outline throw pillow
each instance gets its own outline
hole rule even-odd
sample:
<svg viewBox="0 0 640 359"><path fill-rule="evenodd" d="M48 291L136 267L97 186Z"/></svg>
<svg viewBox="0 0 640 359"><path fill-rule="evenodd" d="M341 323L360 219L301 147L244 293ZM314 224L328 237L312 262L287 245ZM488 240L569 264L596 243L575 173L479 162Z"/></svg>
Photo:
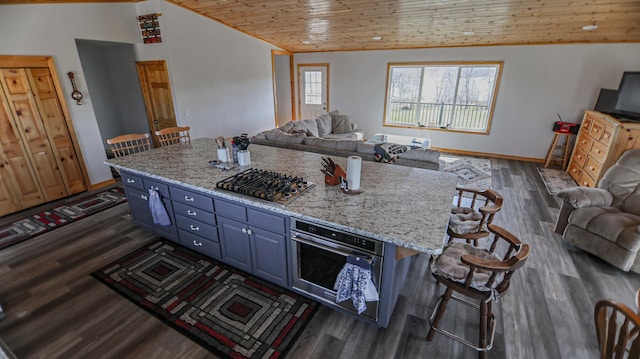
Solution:
<svg viewBox="0 0 640 359"><path fill-rule="evenodd" d="M280 130L287 133L292 130L292 129L295 125L296 124L292 121L290 121L279 127L277 128Z"/></svg>
<svg viewBox="0 0 640 359"><path fill-rule="evenodd" d="M412 147L391 143L381 143L374 146L375 153L375 157L377 162L391 163L402 154L410 149Z"/></svg>
<svg viewBox="0 0 640 359"><path fill-rule="evenodd" d="M332 132L336 134L338 134L349 133L353 131L349 116L345 115L338 115L332 124Z"/></svg>
<svg viewBox="0 0 640 359"><path fill-rule="evenodd" d="M322 137L327 134L330 134L332 131L332 117L330 113L326 113L317 117L315 120L317 124L319 136Z"/></svg>
<svg viewBox="0 0 640 359"><path fill-rule="evenodd" d="M314 135L312 136L318 137L319 135L317 123L316 123L315 119L306 119L299 121L295 122L296 130L300 130L306 133L309 131Z"/></svg>

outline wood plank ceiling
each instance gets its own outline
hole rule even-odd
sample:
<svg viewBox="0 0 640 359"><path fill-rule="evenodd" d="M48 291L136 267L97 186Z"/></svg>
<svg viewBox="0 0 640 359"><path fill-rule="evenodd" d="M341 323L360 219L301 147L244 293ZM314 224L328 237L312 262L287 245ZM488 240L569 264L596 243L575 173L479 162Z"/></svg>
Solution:
<svg viewBox="0 0 640 359"><path fill-rule="evenodd" d="M470 0L392 0L388 1L350 0L167 0L173 3L291 52L305 52L469 46L580 43L640 42L640 0L490 0L486 1ZM105 0L0 0L1 3L83 2L109 2ZM598 28L588 32L582 27L595 24Z"/></svg>

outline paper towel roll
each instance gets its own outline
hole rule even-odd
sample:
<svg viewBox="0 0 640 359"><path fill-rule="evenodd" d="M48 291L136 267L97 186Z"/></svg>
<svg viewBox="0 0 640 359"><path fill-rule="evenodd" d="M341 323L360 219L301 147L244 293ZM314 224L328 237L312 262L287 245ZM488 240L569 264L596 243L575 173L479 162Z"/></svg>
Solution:
<svg viewBox="0 0 640 359"><path fill-rule="evenodd" d="M347 172L348 190L359 190L360 188L361 171L362 159L360 156L349 156L347 162L347 169L346 174Z"/></svg>

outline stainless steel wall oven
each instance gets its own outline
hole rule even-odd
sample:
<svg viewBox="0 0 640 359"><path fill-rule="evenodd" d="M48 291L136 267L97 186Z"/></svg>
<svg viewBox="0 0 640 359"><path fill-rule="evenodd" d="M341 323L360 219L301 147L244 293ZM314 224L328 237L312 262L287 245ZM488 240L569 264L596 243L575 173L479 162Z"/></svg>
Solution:
<svg viewBox="0 0 640 359"><path fill-rule="evenodd" d="M337 276L346 263L348 256L357 256L372 262L372 279L379 293L381 283L384 246L382 242L322 226L308 222L291 218L291 235L293 287L299 291L309 295L328 305L343 308L353 313L358 314L350 300L336 303L336 293L333 289ZM360 315L377 323L379 302L367 302L367 309Z"/></svg>

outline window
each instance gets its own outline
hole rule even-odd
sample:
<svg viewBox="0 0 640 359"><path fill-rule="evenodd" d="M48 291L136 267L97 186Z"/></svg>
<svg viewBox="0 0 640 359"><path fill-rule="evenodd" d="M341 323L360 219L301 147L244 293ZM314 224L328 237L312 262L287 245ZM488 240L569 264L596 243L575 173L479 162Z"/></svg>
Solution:
<svg viewBox="0 0 640 359"><path fill-rule="evenodd" d="M502 63L424 63L420 64L389 64L387 88L385 122L385 126L410 126L445 129L487 134L489 130Z"/></svg>
<svg viewBox="0 0 640 359"><path fill-rule="evenodd" d="M305 79L305 104L310 104L317 105L322 104L322 71L307 71L304 73Z"/></svg>

